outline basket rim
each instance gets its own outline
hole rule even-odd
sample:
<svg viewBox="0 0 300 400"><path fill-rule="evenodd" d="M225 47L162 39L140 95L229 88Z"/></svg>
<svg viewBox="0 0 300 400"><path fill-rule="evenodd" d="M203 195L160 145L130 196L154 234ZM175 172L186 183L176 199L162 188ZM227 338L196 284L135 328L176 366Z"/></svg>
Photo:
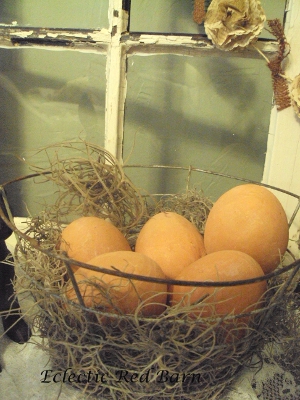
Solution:
<svg viewBox="0 0 300 400"><path fill-rule="evenodd" d="M146 168L160 169L182 170L190 172L188 173L197 172L214 175L243 182L256 184L267 188L275 190L293 197L300 201L300 193L299 195L293 192L280 188L276 186L254 180L240 177L211 170L194 167L192 165L186 166L171 165L155 164L151 165L151 164L146 165L142 164L124 164L121 168L141 168L148 169ZM20 176L0 184L0 189L4 188L9 185L28 179L40 176L52 174L53 170L42 170L41 172L37 172Z"/></svg>
<svg viewBox="0 0 300 400"><path fill-rule="evenodd" d="M62 261L65 263L69 275L73 276L73 271L69 264L75 264L81 267L98 272L134 280L145 281L156 283L163 283L171 285L202 287L223 287L245 285L268 280L294 269L293 276L300 270L300 259L296 259L295 261L288 265L280 268L276 268L273 272L254 278L242 280L228 281L190 281L149 277L137 274L132 274L120 271L116 269L113 270L102 267L98 267L67 257L63 251L61 254L44 248L40 246L37 240L30 237L16 228L16 227L4 213L0 206L0 216L4 221L13 231L17 236L29 242L32 247L50 257L53 257Z"/></svg>
<svg viewBox="0 0 300 400"><path fill-rule="evenodd" d="M262 281L266 281L290 271L294 269L293 275L297 273L300 268L300 258L294 261L288 265L275 270L273 272L254 278L242 280L228 281L197 281L169 279L150 277L145 276L137 274L126 273L116 269L112 270L102 267L98 267L69 258L64 255L58 255L53 252L53 256L59 259L69 266L75 263L81 267L98 272L104 273L133 280L137 280L150 282L157 283L165 283L171 285L185 286L200 287L226 287L237 286L256 283Z"/></svg>
<svg viewBox="0 0 300 400"><path fill-rule="evenodd" d="M287 252L293 257L294 261L286 266L282 266L267 274L254 278L242 280L230 281L213 281L209 282L199 281L190 281L149 277L144 276L137 274L126 273L118 270L113 270L102 267L98 267L67 257L65 253L59 253L45 249L39 245L38 241L20 231L15 225L9 208L9 204L6 196L5 187L24 180L51 174L53 170L44 170L39 172L21 176L7 182L0 184L0 192L3 197L8 214L8 219L0 206L0 217L12 230L16 234L18 239L21 238L26 241L37 250L49 256L60 260L65 263L69 275L73 276L73 272L69 265L76 263L78 266L98 272L134 280L145 281L156 283L164 283L170 285L204 287L226 287L250 284L263 281L267 281L294 269L293 276L300 270L300 259L296 259L294 255L287 249ZM300 196L284 189L279 188L275 186L256 181L218 172L191 166L186 167L182 166L153 164L154 165L132 164L124 164L122 168L158 168L188 171L189 175L194 171L206 174L210 174L230 179L258 185L281 192L298 199L297 205L289 222L290 227L300 208ZM166 196L169 194L161 194Z"/></svg>
<svg viewBox="0 0 300 400"><path fill-rule="evenodd" d="M194 167L192 165L186 166L171 165L155 164L151 165L135 164L124 164L122 168L152 168L156 169L161 168L165 169L184 170L190 173L194 171L197 172L214 175L222 177L236 180L259 185L271 189L278 191L296 198L300 200L300 195L294 193L278 187L273 185L268 184L254 180L246 178L239 177L234 175L228 174L223 173L211 170Z"/></svg>
<svg viewBox="0 0 300 400"><path fill-rule="evenodd" d="M148 169L146 168L160 169L179 170L188 171L188 182L192 172L196 172L218 176L225 178L232 179L242 182L247 183L255 184L285 194L294 198L298 200L297 204L288 222L289 229L292 224L300 208L300 193L299 195L290 191L280 188L276 186L253 180L232 175L201 168L195 167L191 165L187 166L170 165L156 164L151 165L135 164L123 164L122 167L123 169L128 168L141 168ZM41 170L43 171L17 177L13 179L0 184L0 192L5 195L5 187L10 185L24 180L46 175L53 173L53 170ZM147 196L162 196L173 195L171 194L162 193L160 194L150 194Z"/></svg>
<svg viewBox="0 0 300 400"><path fill-rule="evenodd" d="M297 204L290 219L288 222L289 229L292 224L300 208L300 195L294 193L276 186L254 180L249 179L240 177L233 175L223 173L201 168L194 167L192 165L186 166L169 165L157 164L149 165L137 164L124 164L122 168L151 168L155 169L157 168L179 170L183 170L188 171L188 181L190 178L190 176L193 171L196 172L218 176L225 178L232 179L243 182L248 183L255 184L270 189L274 190L293 197L298 200ZM168 194L158 194L162 196Z"/></svg>

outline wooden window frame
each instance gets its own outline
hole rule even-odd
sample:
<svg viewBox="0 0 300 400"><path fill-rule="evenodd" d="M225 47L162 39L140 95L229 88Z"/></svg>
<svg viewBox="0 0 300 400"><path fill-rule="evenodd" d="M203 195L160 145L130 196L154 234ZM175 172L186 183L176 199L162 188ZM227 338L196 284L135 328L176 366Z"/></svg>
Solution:
<svg viewBox="0 0 300 400"><path fill-rule="evenodd" d="M89 51L107 55L106 70L106 96L105 119L105 147L120 160L122 156L122 152L124 121L124 113L127 88L127 58L133 55L152 54L173 54L193 56L200 56L204 53L217 54L223 57L241 57L259 58L260 56L253 48L242 52L219 52L205 36L200 34L186 34L182 35L166 33L162 34L130 32L129 26L130 22L129 15L131 0L109 0L109 28L96 30L80 29L76 30L35 28L31 27L26 28L10 25L0 26L0 47L31 47L47 49L60 47L72 51ZM258 48L267 54L277 51L277 42L270 40L258 41Z"/></svg>
<svg viewBox="0 0 300 400"><path fill-rule="evenodd" d="M130 0L109 0L109 27L97 30L79 29L49 29L28 27L24 28L12 25L0 25L0 47L10 48L17 47L21 48L30 47L48 49L60 47L70 51L94 52L106 55L106 81L105 134L105 147L121 161L122 155L125 106L127 88L127 60L131 55L154 54L173 54L193 56L200 56L204 53L216 54L222 57L245 57L256 58L261 56L251 47L241 52L224 52L217 50L205 36L200 34L188 34L182 35L166 33L162 34L130 32ZM300 165L300 119L296 117L292 107L279 112L273 104L270 120L270 125L266 158L263 177L263 182L288 190L295 193L300 193L300 181L299 177ZM286 8L286 17L285 30L288 41L291 45L291 53L286 71L291 78L300 73L300 43L300 0L288 0ZM256 43L258 48L267 55L277 51L277 43L272 40L260 40ZM292 213L294 205L287 201L284 205L288 214ZM295 238L299 236L299 230L300 222L296 220L294 230Z"/></svg>

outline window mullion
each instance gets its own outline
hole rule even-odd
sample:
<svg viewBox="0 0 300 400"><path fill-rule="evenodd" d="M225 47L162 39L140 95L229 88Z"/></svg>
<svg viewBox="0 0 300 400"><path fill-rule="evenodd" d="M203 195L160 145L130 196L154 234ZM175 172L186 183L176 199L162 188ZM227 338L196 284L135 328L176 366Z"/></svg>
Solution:
<svg viewBox="0 0 300 400"><path fill-rule="evenodd" d="M110 0L109 12L111 39L108 48L106 70L106 78L107 82L106 95L105 126L105 148L118 158L121 159L123 132L124 106L126 91L126 56L121 43L121 35L127 30L128 18L128 13L122 9L122 0Z"/></svg>

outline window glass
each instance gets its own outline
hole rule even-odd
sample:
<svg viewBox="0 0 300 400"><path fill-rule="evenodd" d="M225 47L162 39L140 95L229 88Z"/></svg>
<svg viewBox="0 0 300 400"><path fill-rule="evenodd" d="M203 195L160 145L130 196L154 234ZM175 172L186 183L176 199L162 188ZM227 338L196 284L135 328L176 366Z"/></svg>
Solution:
<svg viewBox="0 0 300 400"><path fill-rule="evenodd" d="M17 158L22 156L26 159L30 152L57 142L81 138L100 145L104 146L105 78L106 57L102 55L68 51L55 51L36 49L0 49L0 144L0 157L1 183L28 173L26 165ZM33 203L38 202L45 197L45 192L37 188L31 188L27 185L26 193L18 193L14 198L16 212L21 215L25 203L30 208ZM42 161L46 161L42 154L40 158L35 158L35 162L42 166Z"/></svg>
<svg viewBox="0 0 300 400"><path fill-rule="evenodd" d="M124 161L130 164L159 164L197 167L261 181L264 167L269 124L269 119L272 103L272 88L270 72L266 66L264 60L228 57L222 58L209 56L195 57L184 57L175 55L143 56L130 56L128 63L128 90L125 115ZM184 188L178 184L176 177L178 173L166 173L166 180L158 171L146 170L133 178L142 186L147 182L149 193L175 193ZM225 189L213 178L206 176L200 180L202 187L208 189L211 196L216 197ZM229 183L222 180L225 185Z"/></svg>
<svg viewBox="0 0 300 400"><path fill-rule="evenodd" d="M49 28L73 28L92 29L108 27L108 8L109 0L87 0L83 1L73 0L64 1L60 0L1 0L0 5L0 23L5 24L16 24L20 26L25 26Z"/></svg>
<svg viewBox="0 0 300 400"><path fill-rule="evenodd" d="M199 27L192 19L193 7L193 1L171 0L131 0L131 6L130 29L131 31L144 32L159 32L182 33L195 33L204 32L203 27Z"/></svg>
<svg viewBox="0 0 300 400"><path fill-rule="evenodd" d="M203 26L195 23L192 18L193 10L193 1L171 0L131 0L131 7L130 30L133 32L151 32L156 33L160 32L181 33L190 33L194 34L199 33L205 33ZM283 0L260 0L268 19L278 18L282 20L284 15L285 1ZM265 29L260 36L266 38L271 37L269 33ZM206 5L210 2L206 1Z"/></svg>

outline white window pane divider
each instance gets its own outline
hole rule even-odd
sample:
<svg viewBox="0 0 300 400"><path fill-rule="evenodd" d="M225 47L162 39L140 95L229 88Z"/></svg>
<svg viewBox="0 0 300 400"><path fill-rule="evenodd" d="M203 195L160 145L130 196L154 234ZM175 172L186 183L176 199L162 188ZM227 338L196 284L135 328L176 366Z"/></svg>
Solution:
<svg viewBox="0 0 300 400"><path fill-rule="evenodd" d="M109 14L111 38L108 48L107 58L106 75L107 82L106 91L105 138L105 148L120 160L122 156L123 131L124 117L124 110L126 94L126 55L121 44L121 36L127 31L128 23L128 13L122 9L122 0L110 0L109 9Z"/></svg>

